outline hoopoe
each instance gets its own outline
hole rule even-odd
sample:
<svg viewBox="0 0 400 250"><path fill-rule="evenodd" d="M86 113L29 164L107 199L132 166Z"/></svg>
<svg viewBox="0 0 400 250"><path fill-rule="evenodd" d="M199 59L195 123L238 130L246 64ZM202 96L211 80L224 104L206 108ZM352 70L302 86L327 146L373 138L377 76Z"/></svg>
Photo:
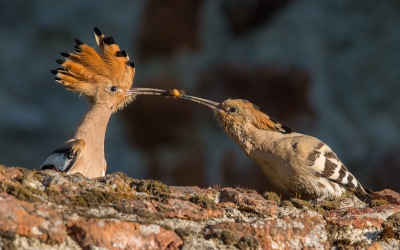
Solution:
<svg viewBox="0 0 400 250"><path fill-rule="evenodd" d="M369 197L372 191L363 188L357 180L342 163L328 145L314 137L294 132L291 128L283 125L267 115L259 111L259 107L246 100L238 99L234 100L230 99L220 103L192 96L182 95L181 98L201 103L215 111L217 121L223 129L240 147L248 157L256 162L270 181L276 186L286 192L296 194L305 199L323 199L328 196L340 196L349 191Z"/></svg>
<svg viewBox="0 0 400 250"><path fill-rule="evenodd" d="M96 27L94 33L98 48L93 48L76 39L75 53L61 53L65 60L55 60L63 67L51 71L55 76L55 81L63 85L68 89L86 97L89 104L89 108L86 114L81 118L72 134L72 138L63 143L43 162L42 169L54 169L58 171L69 173L80 173L91 178L105 176L107 165L104 154L104 144L106 129L110 116L115 112L123 108L134 100L137 95L158 95L171 96L168 91L145 88L131 88L135 72L134 64L125 51L120 49L113 37L107 37Z"/></svg>

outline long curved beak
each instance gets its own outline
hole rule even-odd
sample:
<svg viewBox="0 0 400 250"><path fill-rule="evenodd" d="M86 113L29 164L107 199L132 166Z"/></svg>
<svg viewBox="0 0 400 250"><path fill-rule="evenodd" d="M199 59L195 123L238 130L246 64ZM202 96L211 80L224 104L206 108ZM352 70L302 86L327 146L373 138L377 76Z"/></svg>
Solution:
<svg viewBox="0 0 400 250"><path fill-rule="evenodd" d="M125 92L129 95L156 95L167 96L171 96L169 93L169 91L165 90L149 88L132 88Z"/></svg>
<svg viewBox="0 0 400 250"><path fill-rule="evenodd" d="M199 103L206 106L219 113L222 112L224 112L225 111L221 108L220 103L215 102L205 99L193 96L185 95L181 95L180 98L188 100Z"/></svg>

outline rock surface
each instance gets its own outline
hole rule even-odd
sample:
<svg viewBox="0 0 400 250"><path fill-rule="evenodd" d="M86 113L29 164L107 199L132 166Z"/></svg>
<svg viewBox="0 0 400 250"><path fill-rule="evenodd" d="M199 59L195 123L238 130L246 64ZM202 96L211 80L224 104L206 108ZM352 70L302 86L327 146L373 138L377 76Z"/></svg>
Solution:
<svg viewBox="0 0 400 250"><path fill-rule="evenodd" d="M225 188L217 187L202 189L194 186L180 187L171 187L152 180L139 180L131 178L122 173L111 174L95 179L90 179L78 174L70 175L60 174L51 170L37 171L0 165L0 249L250 249L398 249L400 245L400 206L398 202L399 194L389 190L377 191L373 200L367 204L353 196L348 196L326 200L316 204L294 198L290 200L282 200L276 194L267 192L262 195L253 190L241 188Z"/></svg>
<svg viewBox="0 0 400 250"><path fill-rule="evenodd" d="M79 118L88 109L85 100L56 83L50 70L59 67L53 60L61 58L60 51L72 52L75 37L94 47L93 27L97 26L108 36L113 36L121 47L126 50L137 67L134 86L185 89L187 93L220 102L228 98L244 98L260 106L262 111L298 132L315 136L329 145L363 186L376 190L387 188L400 191L398 176L400 169L400 97L400 69L400 5L398 0L377 1L339 0L310 1L304 0L248 0L244 1L220 0L172 0L166 1L148 0L80 1L78 5L65 1L42 0L38 1L0 1L0 28L4 47L0 59L0 158L2 164L21 166L32 169L39 166L54 149L67 139ZM197 104L170 98L138 97L136 101L112 117L108 128L105 149L109 173L120 171L141 179L155 179L171 185L209 187L220 183L223 187L241 185L261 192L274 190L262 172L217 125L208 109Z"/></svg>

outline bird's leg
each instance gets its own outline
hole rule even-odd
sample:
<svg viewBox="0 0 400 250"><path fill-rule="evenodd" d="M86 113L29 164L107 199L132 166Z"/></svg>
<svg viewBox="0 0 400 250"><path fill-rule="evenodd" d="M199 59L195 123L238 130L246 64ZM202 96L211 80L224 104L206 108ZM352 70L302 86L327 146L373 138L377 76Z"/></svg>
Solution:
<svg viewBox="0 0 400 250"><path fill-rule="evenodd" d="M310 200L310 203L313 204L317 204L321 202L326 199L328 195L326 194L323 195L313 200Z"/></svg>
<svg viewBox="0 0 400 250"><path fill-rule="evenodd" d="M300 195L295 192L290 192L290 199L301 199L301 195Z"/></svg>

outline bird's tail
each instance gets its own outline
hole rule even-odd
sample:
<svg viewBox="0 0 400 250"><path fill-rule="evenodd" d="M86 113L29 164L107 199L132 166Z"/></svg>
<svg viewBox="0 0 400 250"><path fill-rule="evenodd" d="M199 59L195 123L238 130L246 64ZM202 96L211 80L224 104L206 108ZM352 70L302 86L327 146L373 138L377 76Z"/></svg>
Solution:
<svg viewBox="0 0 400 250"><path fill-rule="evenodd" d="M372 199L374 195L373 196L374 192L375 191L370 190L372 189L366 188L364 186L365 193L361 194L370 199Z"/></svg>

